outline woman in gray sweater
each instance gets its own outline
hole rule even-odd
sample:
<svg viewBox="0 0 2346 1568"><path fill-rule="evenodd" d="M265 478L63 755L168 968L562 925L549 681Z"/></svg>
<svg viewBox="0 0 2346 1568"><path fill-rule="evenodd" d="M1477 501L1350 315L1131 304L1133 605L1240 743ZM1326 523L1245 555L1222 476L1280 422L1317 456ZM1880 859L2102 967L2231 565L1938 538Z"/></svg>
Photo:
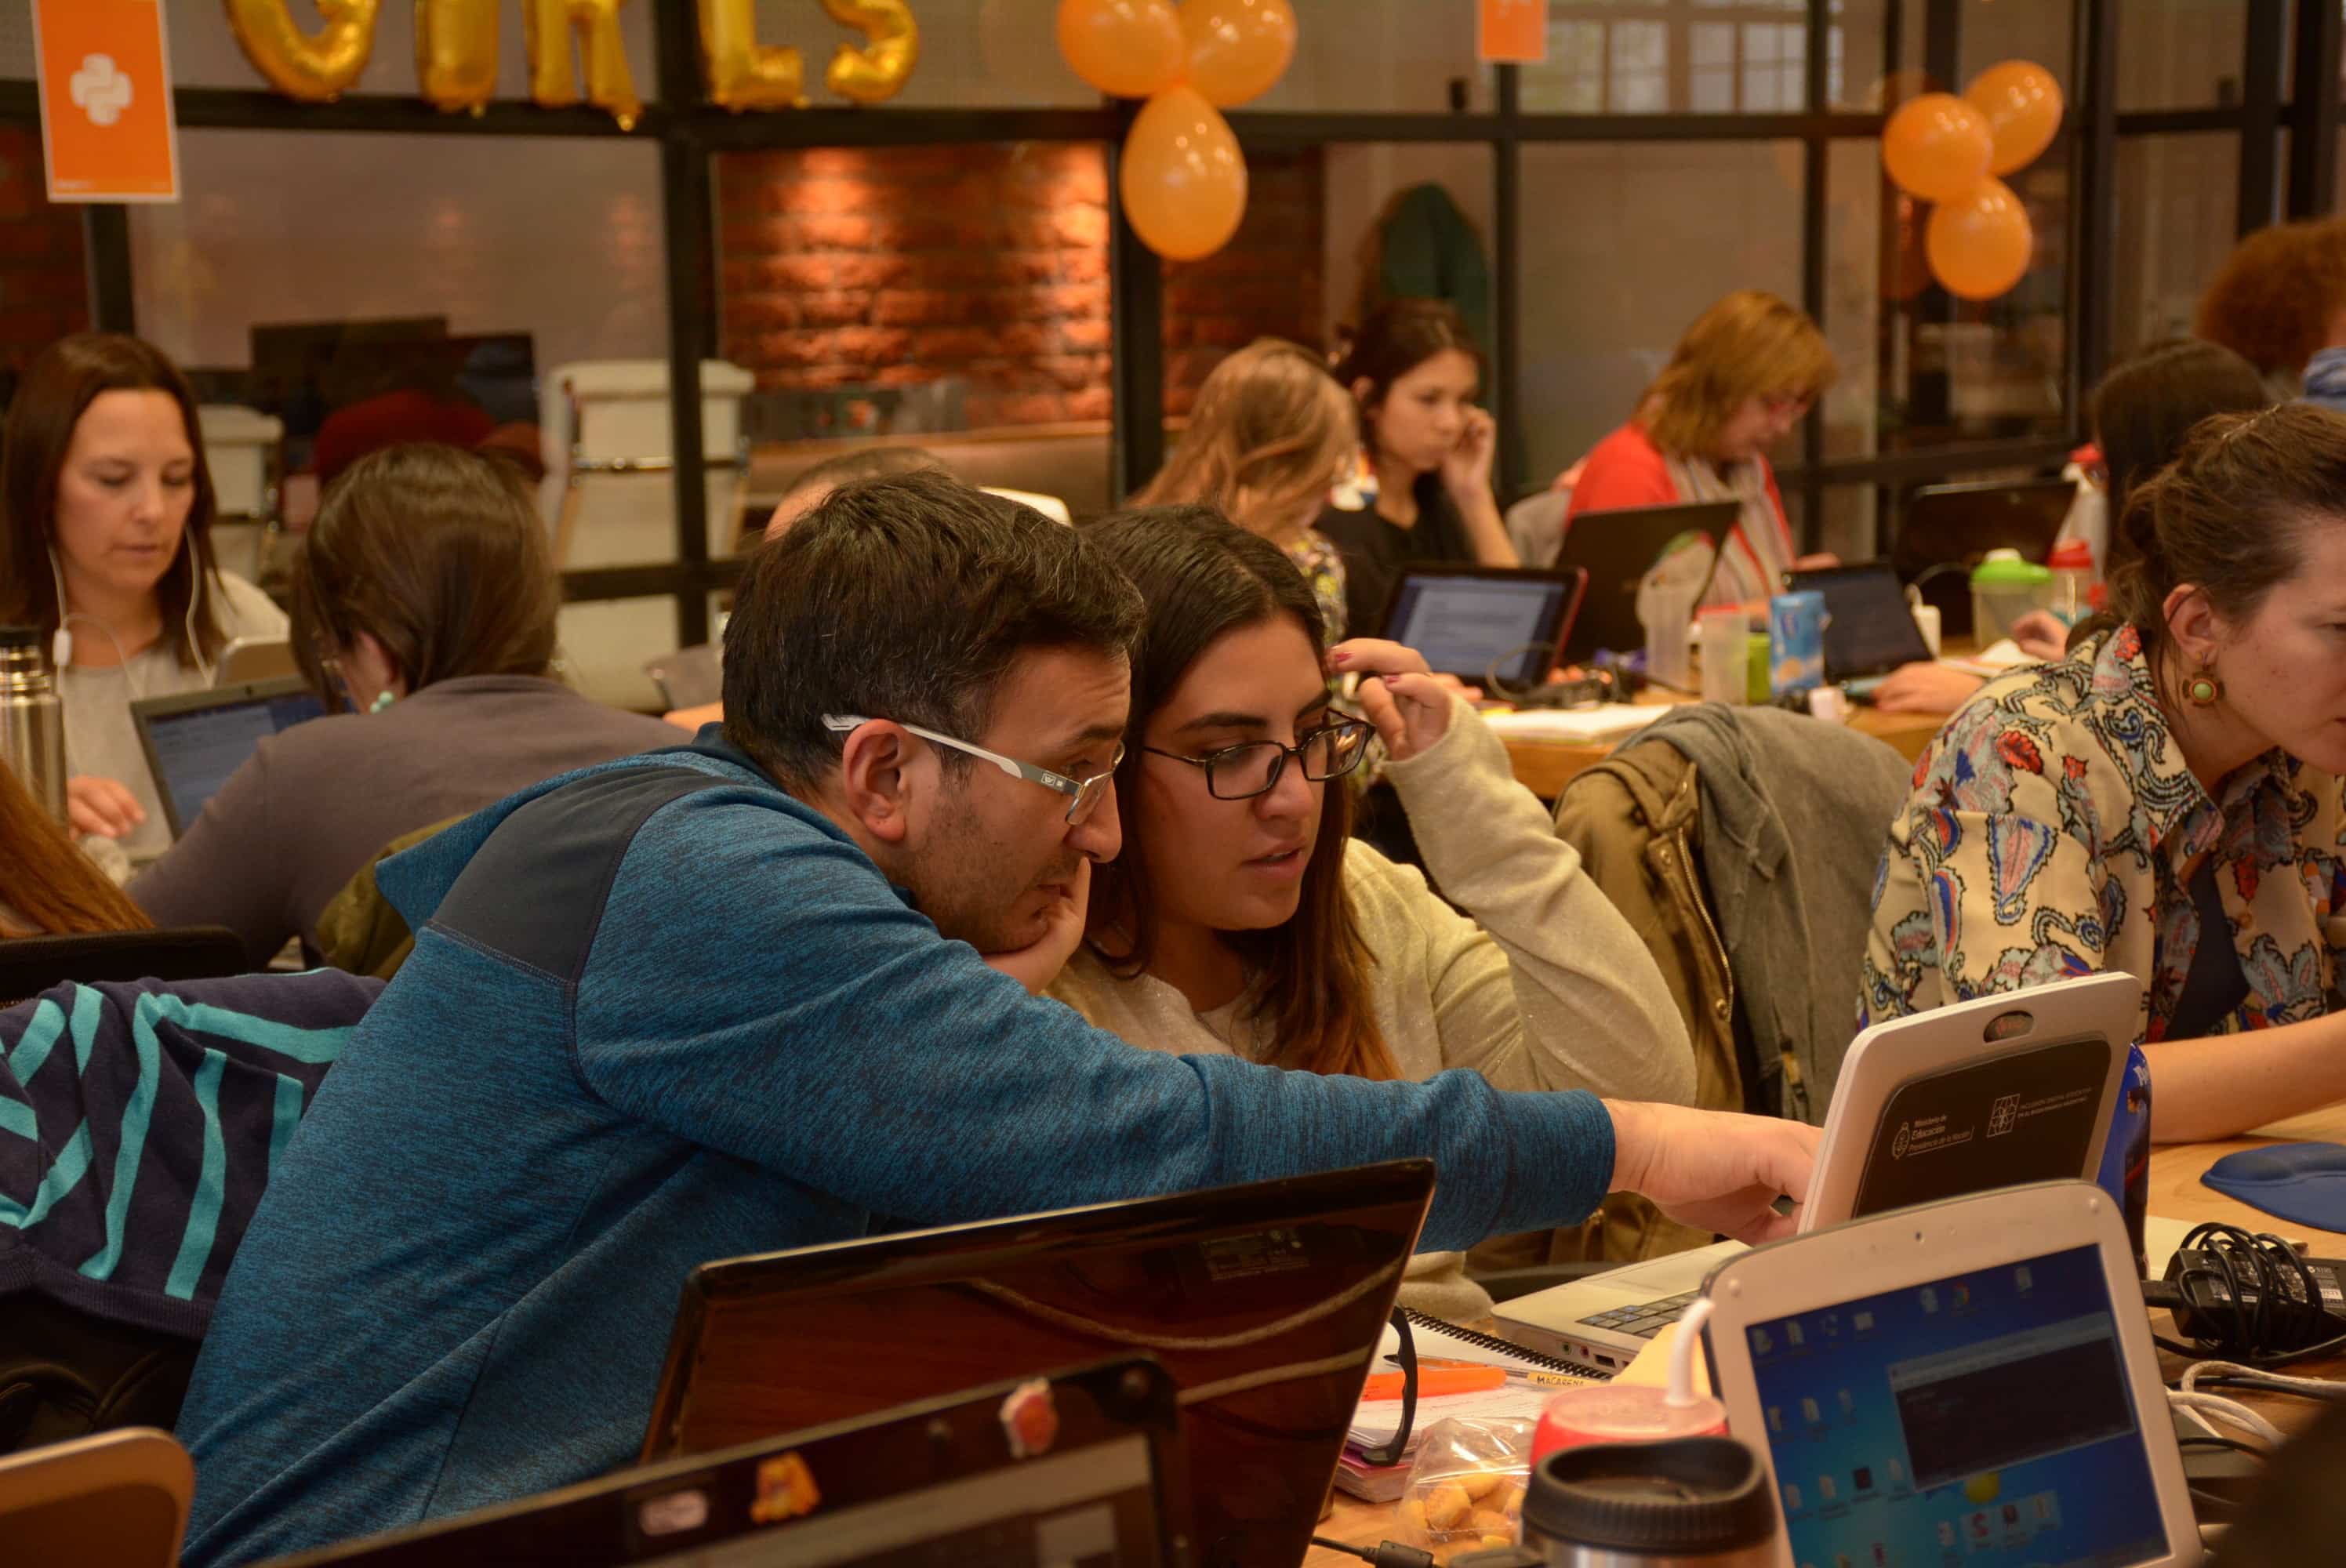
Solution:
<svg viewBox="0 0 2346 1568"><path fill-rule="evenodd" d="M170 851L131 882L129 894L159 925L219 924L237 932L258 967L297 934L314 954L318 917L333 896L393 839L482 808L555 774L678 742L678 733L655 718L607 708L553 677L559 589L542 525L518 473L496 460L443 445L413 444L382 450L356 462L329 491L293 567L293 645L330 714L263 740Z"/></svg>

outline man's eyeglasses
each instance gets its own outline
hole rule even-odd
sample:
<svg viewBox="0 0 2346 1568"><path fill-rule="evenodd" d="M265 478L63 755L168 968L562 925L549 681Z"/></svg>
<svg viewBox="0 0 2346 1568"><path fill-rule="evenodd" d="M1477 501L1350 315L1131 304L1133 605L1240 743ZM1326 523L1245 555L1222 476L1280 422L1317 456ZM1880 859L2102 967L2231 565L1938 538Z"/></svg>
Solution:
<svg viewBox="0 0 2346 1568"><path fill-rule="evenodd" d="M1336 779L1357 768L1365 756L1374 728L1363 720L1347 718L1332 721L1301 737L1293 747L1272 741L1246 742L1198 758L1145 746L1148 753L1198 767L1204 771L1210 796L1224 799L1244 799L1265 794L1276 786L1290 756L1300 761L1305 779L1317 782Z"/></svg>
<svg viewBox="0 0 2346 1568"><path fill-rule="evenodd" d="M1080 826L1090 818L1114 781L1114 773L1125 755L1121 744L1117 748L1106 771L1078 780L908 722L893 721L900 728L928 741L981 759L1012 776L1037 783L1071 798L1065 817L1069 826ZM842 735L873 720L867 717L852 715L823 715L822 721L827 729Z"/></svg>

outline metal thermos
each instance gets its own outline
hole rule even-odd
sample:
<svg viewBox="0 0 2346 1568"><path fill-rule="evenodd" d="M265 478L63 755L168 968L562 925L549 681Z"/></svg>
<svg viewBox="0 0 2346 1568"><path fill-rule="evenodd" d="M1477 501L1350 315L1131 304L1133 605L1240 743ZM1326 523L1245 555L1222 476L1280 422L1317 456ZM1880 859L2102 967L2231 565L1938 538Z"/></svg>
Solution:
<svg viewBox="0 0 2346 1568"><path fill-rule="evenodd" d="M61 823L67 821L66 771L61 701L41 650L38 629L31 626L0 626L0 759L38 803Z"/></svg>
<svg viewBox="0 0 2346 1568"><path fill-rule="evenodd" d="M1654 1442L1592 1444L1553 1453L1534 1468L1522 1509L1522 1545L1453 1559L1454 1568L1771 1568L1776 1562L1776 1512L1765 1467L1749 1447L1733 1438L1709 1436Z"/></svg>

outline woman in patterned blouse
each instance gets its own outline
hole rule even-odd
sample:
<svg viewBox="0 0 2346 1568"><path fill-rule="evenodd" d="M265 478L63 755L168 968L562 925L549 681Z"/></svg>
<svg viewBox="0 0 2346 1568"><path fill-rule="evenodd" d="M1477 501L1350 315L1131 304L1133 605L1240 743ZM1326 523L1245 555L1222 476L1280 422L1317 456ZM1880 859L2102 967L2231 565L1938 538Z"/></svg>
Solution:
<svg viewBox="0 0 2346 1568"><path fill-rule="evenodd" d="M1202 502L1285 550L1311 586L1322 616L1330 646L1347 636L1345 565L1334 545L1312 526L1332 487L1350 472L1356 449L1352 402L1311 351L1282 340L1265 337L1226 357L1202 382L1179 445L1156 478L1134 501L1139 505Z"/></svg>
<svg viewBox="0 0 2346 1568"><path fill-rule="evenodd" d="M2139 1028L2155 1081L2153 1137L2168 1142L2217 1138L2346 1097L2346 1003L2339 993L2346 941L2346 417L2302 403L2204 421L2171 467L2137 490L2125 524L2143 553L2114 580L2115 628L2082 641L2064 662L2022 668L1991 682L1948 723L1918 763L1912 797L1890 830L1863 970L1860 1013L1863 1023L2083 973L2117 969L2144 978Z"/></svg>

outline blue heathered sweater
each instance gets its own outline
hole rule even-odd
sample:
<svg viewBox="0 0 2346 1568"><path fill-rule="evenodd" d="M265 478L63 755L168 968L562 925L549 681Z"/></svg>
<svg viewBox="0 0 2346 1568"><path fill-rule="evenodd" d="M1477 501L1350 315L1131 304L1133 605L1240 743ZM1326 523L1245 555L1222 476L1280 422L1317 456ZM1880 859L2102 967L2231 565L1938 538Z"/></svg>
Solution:
<svg viewBox="0 0 2346 1568"><path fill-rule="evenodd" d="M1441 1182L1423 1245L1435 1249L1581 1219L1598 1202L1612 1172L1610 1118L1586 1094L1502 1095L1465 1071L1422 1084L1377 1084L1137 1050L987 967L966 944L944 941L846 836L732 752L709 742L570 774L509 799L383 865L378 881L418 934L414 952L352 1037L291 1141L226 1282L179 1425L199 1476L185 1561L193 1568L247 1561L506 1501L624 1465L638 1450L684 1276L709 1259L860 1237L879 1215L944 1224L1424 1155L1438 1160Z"/></svg>

